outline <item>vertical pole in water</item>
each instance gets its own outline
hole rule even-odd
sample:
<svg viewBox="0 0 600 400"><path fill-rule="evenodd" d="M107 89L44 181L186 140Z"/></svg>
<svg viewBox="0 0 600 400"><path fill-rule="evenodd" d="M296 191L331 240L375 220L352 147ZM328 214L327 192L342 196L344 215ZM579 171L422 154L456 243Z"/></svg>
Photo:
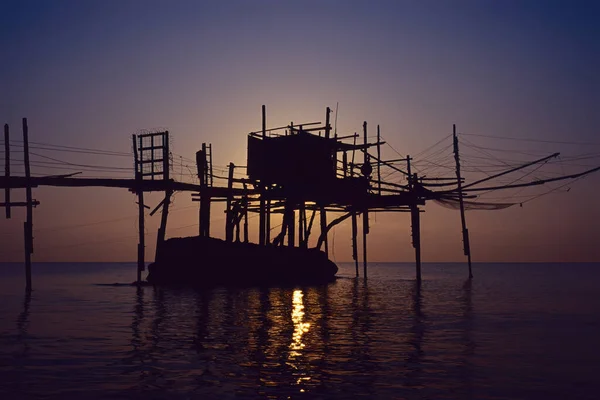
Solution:
<svg viewBox="0 0 600 400"><path fill-rule="evenodd" d="M381 126L377 125L377 156L378 160L377 167L378 192L379 195L381 195L381 168L380 170L381 164L381 149L380 138L381 140L380 131L380 127Z"/></svg>
<svg viewBox="0 0 600 400"><path fill-rule="evenodd" d="M27 118L22 119L23 138L26 187L26 202L27 218L24 224L25 246L26 287L26 291L32 291L31 264L31 255L33 252L33 209L32 211L33 204L31 183L30 179L31 175L30 170L29 152L28 143L28 129Z"/></svg>
<svg viewBox="0 0 600 400"><path fill-rule="evenodd" d="M327 214L324 205L321 205L319 209L320 223L320 227L321 233L326 232L324 243L324 247L326 256L329 256L328 238L327 227ZM326 109L325 132L325 138L328 139L330 138L331 127L330 124L330 116L331 110L328 106ZM334 161L333 166L335 172L336 163Z"/></svg>
<svg viewBox="0 0 600 400"><path fill-rule="evenodd" d="M165 191L165 197L163 202L160 226L158 232L158 237L156 250L155 261L158 260L160 250L164 244L166 233L166 229L171 198L173 192L169 185ZM170 174L170 165L169 158L170 160L169 141L169 133L167 130L162 137L163 142L162 147L163 155L162 153L163 165L162 164L163 172L163 179L165 183L169 184Z"/></svg>
<svg viewBox="0 0 600 400"><path fill-rule="evenodd" d="M9 132L9 125L5 123L4 128L5 154L5 177L8 183L10 176L10 155ZM10 194L10 189L7 184L7 186L5 189L5 213L7 219L11 219Z"/></svg>
<svg viewBox="0 0 600 400"><path fill-rule="evenodd" d="M320 206L319 212L320 218L320 225L321 235L322 233L327 231L327 218L325 208L324 206ZM328 247L327 232L325 238L324 242L325 248L325 252L328 258L329 251L328 253Z"/></svg>
<svg viewBox="0 0 600 400"><path fill-rule="evenodd" d="M291 201L287 198L284 210L284 221L287 225L288 243L288 247L294 247L295 239L295 212L294 207Z"/></svg>
<svg viewBox="0 0 600 400"><path fill-rule="evenodd" d="M471 260L470 246L468 230L466 226L465 212L464 205L462 187L462 183L460 167L459 148L458 143L458 139L456 133L456 126L457 125L453 124L453 140L454 154L456 165L456 174L458 182L458 189L460 210L461 218L463 241L463 245L464 253L467 257L468 261L469 279L473 278Z"/></svg>
<svg viewBox="0 0 600 400"><path fill-rule="evenodd" d="M305 224L304 219L305 221L304 209L305 205L304 201L301 201L299 205L298 220L298 243L300 248L304 248L304 230Z"/></svg>
<svg viewBox="0 0 600 400"><path fill-rule="evenodd" d="M367 278L367 235L369 232L369 223L368 204L366 204L366 198L365 201L363 215L363 274L364 278ZM368 122L364 121L363 128L364 143L363 156L363 167L369 163L369 159L367 149L367 123ZM370 174L365 174L365 178L368 183L370 178Z"/></svg>
<svg viewBox="0 0 600 400"><path fill-rule="evenodd" d="M271 221L270 219L271 209L271 201L269 198L266 200L265 219L266 217L265 232L265 244L268 245L270 244ZM267 185L264 187L265 193L269 193L268 197L270 194L270 190Z"/></svg>
<svg viewBox="0 0 600 400"><path fill-rule="evenodd" d="M144 205L143 182L143 153L142 146L143 144L142 137L139 137L139 141L136 141L136 135L133 135L134 156L135 166L135 175L138 198L138 229L139 233L138 252L137 284L141 283L141 274L145 267L145 238L144 215Z"/></svg>
<svg viewBox="0 0 600 400"><path fill-rule="evenodd" d="M244 224L243 229L244 239L244 243L248 243L249 239L248 234L248 202L247 187L246 183L243 183L244 193L245 191L244 198L244 206L243 210L244 216Z"/></svg>
<svg viewBox="0 0 600 400"><path fill-rule="evenodd" d="M262 181L260 185L259 225L259 245L265 245L266 233L266 222L265 201L264 196L265 198L265 186ZM262 141L266 140L266 106L262 104Z"/></svg>
<svg viewBox="0 0 600 400"><path fill-rule="evenodd" d="M354 261L355 259L355 267L356 277L360 276L359 275L358 257L357 244L357 233L358 229L357 224L357 213L354 211L352 211L352 256Z"/></svg>
<svg viewBox="0 0 600 400"><path fill-rule="evenodd" d="M233 163L229 163L228 189L227 193L226 210L226 242L233 242L233 230L234 226L233 221L232 205L233 195L233 177L235 166Z"/></svg>
<svg viewBox="0 0 600 400"><path fill-rule="evenodd" d="M406 159L407 163L408 183L410 193L412 194L410 207L411 221L411 228L412 244L415 251L416 273L416 279L419 285L421 281L421 254L420 231L420 212L416 203L417 201L417 197L414 191L414 184L417 179L417 174L411 175L410 155Z"/></svg>
<svg viewBox="0 0 600 400"><path fill-rule="evenodd" d="M206 236L206 221L205 217L206 211L206 199L207 193L206 186L207 188L206 175L206 144L202 142L202 150L196 152L196 158L197 174L199 179L200 185L200 193L199 216L199 236L202 237Z"/></svg>

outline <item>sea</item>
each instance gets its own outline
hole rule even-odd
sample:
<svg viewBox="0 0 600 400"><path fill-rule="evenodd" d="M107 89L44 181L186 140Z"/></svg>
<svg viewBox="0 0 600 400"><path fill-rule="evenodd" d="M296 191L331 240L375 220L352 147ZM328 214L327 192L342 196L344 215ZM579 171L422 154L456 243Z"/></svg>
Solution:
<svg viewBox="0 0 600 400"><path fill-rule="evenodd" d="M600 264L496 263L473 265L474 278L470 281L465 263L424 263L422 285L415 284L415 269L412 263L370 263L367 278L356 278L353 263L341 263L337 281L323 286L247 287L201 289L138 287L130 286L135 277L135 263L38 263L33 265L33 293L25 294L23 264L0 264L0 399L376 399L600 399Z"/></svg>

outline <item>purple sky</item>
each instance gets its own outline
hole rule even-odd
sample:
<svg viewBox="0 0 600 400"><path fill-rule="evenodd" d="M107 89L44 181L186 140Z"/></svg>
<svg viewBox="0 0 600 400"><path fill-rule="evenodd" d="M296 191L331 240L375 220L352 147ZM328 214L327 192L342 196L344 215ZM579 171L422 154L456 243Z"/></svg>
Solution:
<svg viewBox="0 0 600 400"><path fill-rule="evenodd" d="M544 176L600 165L600 146L572 143L599 143L600 110L600 4L592 1L325 1L319 2L231 1L63 1L4 1L0 7L0 46L4 60L0 66L0 122L11 125L12 140L20 140L20 118L28 117L32 142L129 152L131 135L145 129L165 128L171 132L176 176L187 179L184 158L193 159L202 142L213 143L216 165L245 164L247 132L260 129L260 106L266 103L269 126L324 120L325 107L339 105L337 132L342 135L360 131L365 119L373 134L380 123L384 139L403 155L418 153L450 133L455 122L459 132L565 142L561 144L503 140L472 136L461 136L475 146L495 149L497 158L515 161L534 159L560 150L566 158L590 153L588 160L555 164ZM466 212L475 261L600 261L600 212L598 208L600 173L546 196L506 210ZM125 190L41 188L33 192L42 205L35 210L35 260L134 260L136 255L136 209L134 196ZM424 261L462 261L459 213L430 203L422 219ZM412 261L409 216L385 214L372 221L369 250L372 261ZM0 222L0 261L22 260L24 210L17 210L12 219ZM168 236L195 234L198 214L186 193L176 195ZM40 148L31 152L71 163L131 167L131 158L55 151ZM350 228L344 224L335 230L335 260L350 260ZM34 176L62 173L41 156L32 156ZM151 260L158 217L148 218L148 255ZM507 194L516 202L559 186L555 184L531 191ZM474 172L481 149L465 146L464 153ZM216 236L222 235L223 216L218 209L213 213ZM126 173L89 171L88 176L131 176ZM396 159L396 152L386 146L384 156ZM153 207L161 199L156 194L147 201ZM24 198L22 191L13 191L13 199ZM541 177L536 170L526 179Z"/></svg>

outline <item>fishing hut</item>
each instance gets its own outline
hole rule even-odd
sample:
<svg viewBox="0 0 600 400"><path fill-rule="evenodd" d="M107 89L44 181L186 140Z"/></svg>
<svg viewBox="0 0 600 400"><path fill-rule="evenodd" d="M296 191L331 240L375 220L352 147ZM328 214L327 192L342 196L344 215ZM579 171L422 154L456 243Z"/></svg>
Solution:
<svg viewBox="0 0 600 400"><path fill-rule="evenodd" d="M247 282L263 283L274 277L284 279L308 276L325 282L336 274L337 268L329 259L328 234L333 227L350 218L352 226L352 256L359 277L359 220L361 224L363 277L367 277L367 241L370 214L385 212L410 213L412 244L415 250L416 280L421 281L421 256L420 215L427 200L460 210L464 251L472 278L469 238L465 215L465 209L502 209L517 203L489 203L476 201L478 192L533 186L566 179L578 179L600 169L596 167L578 173L520 183L482 187L483 183L534 165L541 165L556 157L558 153L505 170L467 184L462 176L458 136L454 125L451 144L454 161L455 177L420 177L411 169L411 156L388 160L382 160L381 147L384 143L377 125L375 140L370 142L367 122L363 122L362 133L339 137L331 125L331 108L326 109L324 122L312 122L267 128L266 107L262 106L262 129L247 135L247 166L229 165L225 186L214 185L213 150L209 143L196 152L197 183L177 181L170 172L173 167L168 131L142 133L132 137L133 179L77 178L77 173L32 177L30 172L27 119L22 124L24 176L12 176L9 125L4 125L5 175L0 177L0 188L4 189L5 218L11 218L11 208L26 207L27 215L24 225L26 288L31 291L31 256L33 252L33 208L40 204L33 196L32 190L39 186L70 187L114 187L127 189L137 196L139 227L137 283L141 283L145 265L145 209L152 216L160 211L160 226L157 233L155 261L149 266L148 281L154 283L205 281L211 277L226 283L234 275ZM165 239L171 199L175 191L190 192L193 200L199 203L197 236ZM214 202L225 202L225 240L211 238L211 209ZM258 214L258 243L249 243L249 214ZM163 192L165 197L153 207L146 205L144 195L148 192ZM383 167L403 176L402 183L381 179ZM13 189L26 189L26 202L11 201ZM309 242L318 213L318 234ZM273 226L274 215L281 216L281 225Z"/></svg>

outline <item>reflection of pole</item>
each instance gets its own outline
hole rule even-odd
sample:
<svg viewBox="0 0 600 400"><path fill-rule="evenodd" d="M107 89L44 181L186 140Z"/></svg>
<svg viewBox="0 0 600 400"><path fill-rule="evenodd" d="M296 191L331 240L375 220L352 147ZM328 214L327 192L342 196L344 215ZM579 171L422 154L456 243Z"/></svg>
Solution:
<svg viewBox="0 0 600 400"><path fill-rule="evenodd" d="M30 179L30 167L28 141L28 130L27 119L23 118L22 122L23 132L24 158L26 182L26 202L27 218L24 225L25 243L25 253L26 275L26 290L29 291L32 289L31 274L31 255L33 252L33 212L32 208L33 206L32 191Z"/></svg>
<svg viewBox="0 0 600 400"><path fill-rule="evenodd" d="M456 133L456 125L453 125L453 136L454 154L456 165L456 174L458 182L458 186L459 202L461 218L463 241L463 245L464 253L467 257L468 261L469 274L469 278L473 278L472 271L470 248L468 229L467 230L466 224L464 204L463 197L461 176L458 140Z"/></svg>

